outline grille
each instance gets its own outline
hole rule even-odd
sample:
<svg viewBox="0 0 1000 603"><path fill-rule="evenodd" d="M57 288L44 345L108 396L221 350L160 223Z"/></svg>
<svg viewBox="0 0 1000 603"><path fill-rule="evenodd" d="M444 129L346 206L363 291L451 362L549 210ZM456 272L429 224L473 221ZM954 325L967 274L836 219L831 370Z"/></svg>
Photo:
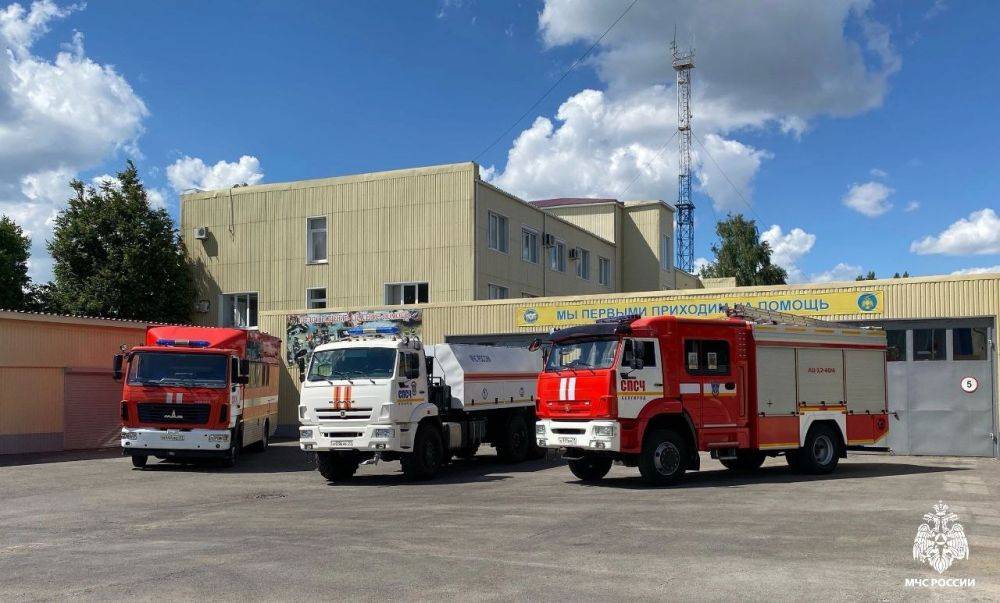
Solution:
<svg viewBox="0 0 1000 603"><path fill-rule="evenodd" d="M349 410L316 409L317 420L370 420L373 408L353 407Z"/></svg>
<svg viewBox="0 0 1000 603"><path fill-rule="evenodd" d="M140 422L167 424L203 424L208 422L210 411L210 404L175 404L153 403L138 403L138 413Z"/></svg>
<svg viewBox="0 0 1000 603"><path fill-rule="evenodd" d="M323 432L324 437L331 438L355 438L360 437L364 434L362 432L346 431L338 431L336 432Z"/></svg>
<svg viewBox="0 0 1000 603"><path fill-rule="evenodd" d="M585 433L585 429L579 428L553 428L552 431L553 433L565 435L581 435Z"/></svg>

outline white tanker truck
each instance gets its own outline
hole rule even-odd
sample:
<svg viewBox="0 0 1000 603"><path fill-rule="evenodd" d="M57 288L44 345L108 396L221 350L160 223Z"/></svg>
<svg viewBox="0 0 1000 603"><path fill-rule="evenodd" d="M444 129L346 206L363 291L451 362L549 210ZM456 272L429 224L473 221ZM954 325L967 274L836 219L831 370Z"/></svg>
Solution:
<svg viewBox="0 0 1000 603"><path fill-rule="evenodd" d="M307 364L300 360L301 400L299 408L301 450L315 453L318 471L331 482L352 478L360 465L399 459L405 476L414 480L432 478L451 457L472 458L482 443L493 444L502 461L519 462L540 453L534 441L535 407L534 396L536 379L541 369L541 353L515 348L444 344L424 346L417 337L402 335L396 327L355 328L348 331L348 339L317 346Z"/></svg>

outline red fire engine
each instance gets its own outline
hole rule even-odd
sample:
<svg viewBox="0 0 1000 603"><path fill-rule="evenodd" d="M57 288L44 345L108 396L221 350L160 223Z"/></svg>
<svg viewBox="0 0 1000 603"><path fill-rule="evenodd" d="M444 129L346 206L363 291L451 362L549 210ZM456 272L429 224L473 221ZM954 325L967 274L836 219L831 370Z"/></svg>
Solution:
<svg viewBox="0 0 1000 603"><path fill-rule="evenodd" d="M235 464L242 448L251 445L264 451L277 426L280 339L253 330L180 326L147 327L145 345L134 347L114 358L114 377L125 380L121 405L123 454L131 456L134 467L144 467L150 456L165 459L218 458L230 466Z"/></svg>
<svg viewBox="0 0 1000 603"><path fill-rule="evenodd" d="M699 451L707 451L730 470L749 471L759 468L767 456L784 455L792 467L809 473L831 473L849 448L884 444L888 431L885 361L886 339L881 329L856 328L740 307L726 319L708 320L670 317L629 317L558 330L551 335L545 369L537 381L537 440L540 447L562 449L574 475L585 481L600 480L616 460L639 469L646 482L666 485L681 479L686 471L700 469Z"/></svg>

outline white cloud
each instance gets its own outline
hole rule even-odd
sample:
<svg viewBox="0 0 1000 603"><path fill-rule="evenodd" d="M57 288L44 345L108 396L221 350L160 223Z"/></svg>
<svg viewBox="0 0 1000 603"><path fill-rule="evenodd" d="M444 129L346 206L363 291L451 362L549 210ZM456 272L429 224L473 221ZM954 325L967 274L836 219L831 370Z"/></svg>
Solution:
<svg viewBox="0 0 1000 603"><path fill-rule="evenodd" d="M922 255L934 254L957 255L969 255L1000 254L1000 216L990 207L971 213L968 217L956 221L936 236L931 235L911 243L910 251Z"/></svg>
<svg viewBox="0 0 1000 603"><path fill-rule="evenodd" d="M874 168L870 170L870 174L873 178L884 179L888 177L888 173L885 171L878 168Z"/></svg>
<svg viewBox="0 0 1000 603"><path fill-rule="evenodd" d="M797 265L797 261L810 252L816 242L816 236L799 228L794 228L785 234L779 225L773 225L761 234L761 239L769 244L772 250L772 262L786 270L789 282L801 282L806 280L801 270Z"/></svg>
<svg viewBox="0 0 1000 603"><path fill-rule="evenodd" d="M819 273L815 273L810 276L809 281L816 283L838 282L847 281L854 281L857 276L866 273L861 265L852 265L847 263L841 262L829 270Z"/></svg>
<svg viewBox="0 0 1000 603"><path fill-rule="evenodd" d="M993 265L995 266L983 267L976 267L961 269L950 273L953 275L972 275L992 273L1000 273L1000 265Z"/></svg>
<svg viewBox="0 0 1000 603"><path fill-rule="evenodd" d="M842 201L845 205L869 217L877 217L892 209L892 205L887 198L896 191L880 182L870 181L862 184L852 184Z"/></svg>
<svg viewBox="0 0 1000 603"><path fill-rule="evenodd" d="M697 275L701 272L702 268L703 268L711 264L712 262L706 258L702 257L699 257L694 260L693 265L693 273Z"/></svg>
<svg viewBox="0 0 1000 603"><path fill-rule="evenodd" d="M920 202L915 200L911 200L905 205L903 212L909 213L918 210L921 206Z"/></svg>
<svg viewBox="0 0 1000 603"><path fill-rule="evenodd" d="M61 8L49 0L40 0L29 5L12 4L0 10L0 212L11 216L32 235L32 277L41 280L51 278L51 263L44 244L51 231L52 219L72 193L67 183L82 170L93 167L118 150L138 155L137 144L148 110L126 80L110 66L97 64L85 55L82 35L78 31L52 60L33 53L33 44L47 33L52 20L64 18L83 7L76 5Z"/></svg>
<svg viewBox="0 0 1000 603"><path fill-rule="evenodd" d="M257 157L244 155L235 162L228 162L221 160L210 166L206 165L202 159L186 156L176 161L166 168L167 179L177 193L191 189L208 190L228 188L236 184L257 184L263 177Z"/></svg>
<svg viewBox="0 0 1000 603"><path fill-rule="evenodd" d="M146 188L148 202L152 208L157 209L166 208L167 200L169 196L168 192L160 188Z"/></svg>
<svg viewBox="0 0 1000 603"><path fill-rule="evenodd" d="M515 139L505 164L490 174L496 184L528 199L566 195L601 195L638 197L676 199L677 142L666 144L676 130L676 92L663 32L699 32L693 90L694 171L702 190L721 209L737 209L744 203L703 152L701 140L749 202L754 177L769 153L735 139L743 131L775 127L792 136L800 136L816 116L852 116L881 105L890 77L900 66L887 31L867 16L868 0L844 0L811 4L793 2L770 5L765 15L753 2L695 2L690 0L678 3L639 3L603 40L587 62L596 69L605 89L577 91L561 104L554 119L539 117ZM550 47L593 43L622 12L622 4L600 0L547 0L538 20L543 41Z"/></svg>

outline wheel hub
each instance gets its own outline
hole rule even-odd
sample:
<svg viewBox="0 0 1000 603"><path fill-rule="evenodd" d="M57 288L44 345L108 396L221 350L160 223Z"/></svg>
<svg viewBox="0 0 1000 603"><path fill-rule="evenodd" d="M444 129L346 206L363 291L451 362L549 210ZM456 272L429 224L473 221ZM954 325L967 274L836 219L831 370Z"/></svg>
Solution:
<svg viewBox="0 0 1000 603"><path fill-rule="evenodd" d="M677 447L671 442L661 442L654 451L653 456L654 466L659 473L666 476L671 475L676 472L680 464L680 453Z"/></svg>

